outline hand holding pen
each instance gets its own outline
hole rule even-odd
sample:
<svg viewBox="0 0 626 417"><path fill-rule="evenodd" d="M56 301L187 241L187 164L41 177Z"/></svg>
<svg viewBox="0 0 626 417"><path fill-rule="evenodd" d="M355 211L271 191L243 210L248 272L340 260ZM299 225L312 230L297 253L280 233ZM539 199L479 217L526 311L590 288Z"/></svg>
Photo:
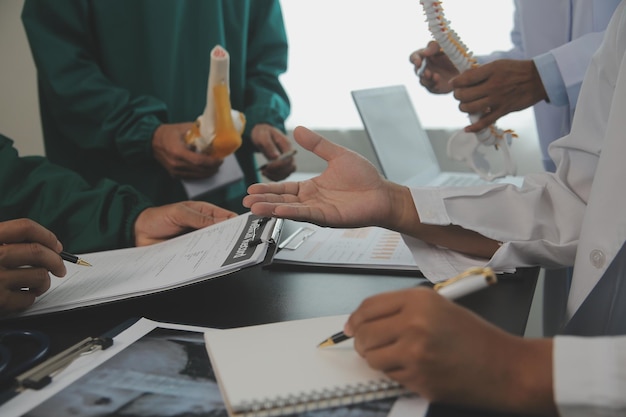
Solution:
<svg viewBox="0 0 626 417"><path fill-rule="evenodd" d="M515 414L522 411L520 404L553 404L552 388L552 341L548 339L532 339L516 336L487 321L467 308L446 299L486 287L493 280L488 270L484 275L472 274L440 288L445 297L428 288L417 287L375 295L365 300L350 317L344 328L346 334L354 336L354 349L372 369L378 370L408 390L431 402L441 402L485 409L494 409ZM342 352L323 352L335 349L331 347L319 351L332 360Z"/></svg>
<svg viewBox="0 0 626 417"><path fill-rule="evenodd" d="M0 222L0 276L0 316L9 313L22 310L32 305L36 297L44 293L50 286L50 273L58 277L63 277L67 272L61 256L62 245L51 231L30 219L23 218Z"/></svg>
<svg viewBox="0 0 626 417"><path fill-rule="evenodd" d="M448 299L453 300L487 287L496 283L497 279L494 272L489 268L471 268L457 276L437 284L433 287L439 294ZM343 331L341 331L332 335L320 343L317 347L325 347L334 345L352 338Z"/></svg>
<svg viewBox="0 0 626 417"><path fill-rule="evenodd" d="M75 255L65 251L61 251L60 255L63 260L83 266L92 266L91 264Z"/></svg>

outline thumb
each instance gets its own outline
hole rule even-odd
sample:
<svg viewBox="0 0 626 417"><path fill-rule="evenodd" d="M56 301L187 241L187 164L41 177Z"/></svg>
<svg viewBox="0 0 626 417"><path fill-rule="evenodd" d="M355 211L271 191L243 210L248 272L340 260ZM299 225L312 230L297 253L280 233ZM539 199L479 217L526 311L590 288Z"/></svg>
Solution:
<svg viewBox="0 0 626 417"><path fill-rule="evenodd" d="M320 135L302 126L299 126L295 128L293 133L295 141L308 151L312 152L327 162L338 157L343 153L347 151L347 149L330 141L329 141Z"/></svg>

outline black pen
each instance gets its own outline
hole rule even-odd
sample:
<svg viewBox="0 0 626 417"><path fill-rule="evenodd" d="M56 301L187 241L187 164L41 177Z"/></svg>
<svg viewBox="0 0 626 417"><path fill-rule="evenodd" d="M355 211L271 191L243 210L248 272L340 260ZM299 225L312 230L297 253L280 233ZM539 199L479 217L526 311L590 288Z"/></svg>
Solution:
<svg viewBox="0 0 626 417"><path fill-rule="evenodd" d="M86 266L92 266L91 264L82 259L77 256L63 250L60 254L63 260L79 265Z"/></svg>
<svg viewBox="0 0 626 417"><path fill-rule="evenodd" d="M350 337L346 335L343 331L336 333L331 336L327 339L318 345L318 347L322 347L331 346L339 343L349 339Z"/></svg>
<svg viewBox="0 0 626 417"><path fill-rule="evenodd" d="M435 285L434 289L446 298L451 299L456 299L492 285L498 281L495 274L491 268L486 268L478 267L476 268L471 268L457 276ZM331 336L319 344L317 348L331 346L351 338L342 331Z"/></svg>
<svg viewBox="0 0 626 417"><path fill-rule="evenodd" d="M292 157L297 153L297 149L293 149L282 154L277 157L277 158L272 160L265 164L260 166L257 170L262 170L266 168L270 164L274 162L283 160Z"/></svg>

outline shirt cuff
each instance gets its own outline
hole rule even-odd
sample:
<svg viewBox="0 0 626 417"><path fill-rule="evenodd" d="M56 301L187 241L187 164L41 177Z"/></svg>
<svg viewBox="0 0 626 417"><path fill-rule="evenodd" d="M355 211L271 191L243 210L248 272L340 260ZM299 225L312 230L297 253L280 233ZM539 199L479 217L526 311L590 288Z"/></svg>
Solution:
<svg viewBox="0 0 626 417"><path fill-rule="evenodd" d="M549 52L536 56L533 60L543 84L545 90L548 96L549 103L557 106L563 106L569 103L565 84L562 78L554 55Z"/></svg>
<svg viewBox="0 0 626 417"><path fill-rule="evenodd" d="M440 189L436 187L430 187L428 188L411 188L410 191L421 222L425 224L444 225L452 224L447 212L444 201L444 196Z"/></svg>
<svg viewBox="0 0 626 417"><path fill-rule="evenodd" d="M562 417L578 417L594 415L613 416L623 415L626 406L626 402L622 390L626 381L626 371L620 360L619 350L624 348L624 337L598 337L590 338L567 336L558 336L554 338L553 357L553 376L554 396L556 404Z"/></svg>

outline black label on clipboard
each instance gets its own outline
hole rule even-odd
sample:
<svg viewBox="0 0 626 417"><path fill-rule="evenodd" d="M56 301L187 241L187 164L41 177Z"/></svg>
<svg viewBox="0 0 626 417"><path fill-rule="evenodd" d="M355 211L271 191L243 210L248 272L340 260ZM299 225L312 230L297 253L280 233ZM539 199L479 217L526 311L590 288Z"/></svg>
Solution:
<svg viewBox="0 0 626 417"><path fill-rule="evenodd" d="M250 259L253 255L257 245L263 243L262 236L267 226L275 224L274 222L270 222L271 218L265 217L261 217L253 215L249 215L245 225L238 239L238 244L236 244L223 265L225 266Z"/></svg>

